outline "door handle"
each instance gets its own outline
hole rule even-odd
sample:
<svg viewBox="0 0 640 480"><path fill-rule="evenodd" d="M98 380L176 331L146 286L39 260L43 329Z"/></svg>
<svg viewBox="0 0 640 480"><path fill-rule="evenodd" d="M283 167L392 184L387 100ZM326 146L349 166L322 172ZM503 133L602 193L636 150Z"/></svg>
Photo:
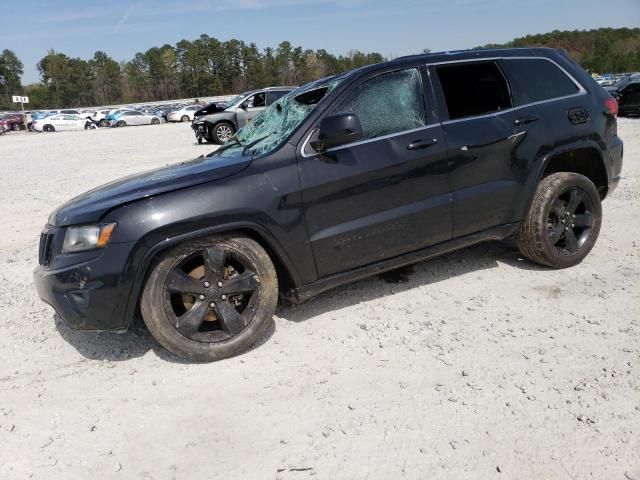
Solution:
<svg viewBox="0 0 640 480"><path fill-rule="evenodd" d="M540 119L536 116L529 116L525 117L522 117L518 118L514 121L514 125L516 126L520 126L538 121Z"/></svg>
<svg viewBox="0 0 640 480"><path fill-rule="evenodd" d="M417 150L427 148L437 143L439 141L435 138L431 139L425 140L416 140L411 143L407 146L407 150Z"/></svg>

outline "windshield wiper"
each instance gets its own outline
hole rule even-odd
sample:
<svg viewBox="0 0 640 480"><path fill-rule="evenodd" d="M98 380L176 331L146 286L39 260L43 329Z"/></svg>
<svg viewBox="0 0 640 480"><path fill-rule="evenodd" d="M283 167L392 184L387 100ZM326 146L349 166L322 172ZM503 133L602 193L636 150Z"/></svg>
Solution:
<svg viewBox="0 0 640 480"><path fill-rule="evenodd" d="M244 156L245 152L252 147L259 143L273 134L275 132L272 132L254 141L243 147L243 149L240 156Z"/></svg>
<svg viewBox="0 0 640 480"><path fill-rule="evenodd" d="M219 153L236 144L242 146L242 144L236 135L226 142L223 146L216 150L206 155L208 157L212 156L217 153Z"/></svg>

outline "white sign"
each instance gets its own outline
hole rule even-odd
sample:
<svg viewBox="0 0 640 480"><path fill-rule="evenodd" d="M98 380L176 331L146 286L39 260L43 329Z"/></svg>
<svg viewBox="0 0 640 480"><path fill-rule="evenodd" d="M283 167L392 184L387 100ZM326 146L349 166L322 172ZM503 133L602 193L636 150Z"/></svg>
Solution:
<svg viewBox="0 0 640 480"><path fill-rule="evenodd" d="M21 97L21 103L29 103L29 97L23 96L25 97Z"/></svg>
<svg viewBox="0 0 640 480"><path fill-rule="evenodd" d="M12 101L15 103L21 103L22 99L22 97L20 96L14 96L16 95L12 96Z"/></svg>

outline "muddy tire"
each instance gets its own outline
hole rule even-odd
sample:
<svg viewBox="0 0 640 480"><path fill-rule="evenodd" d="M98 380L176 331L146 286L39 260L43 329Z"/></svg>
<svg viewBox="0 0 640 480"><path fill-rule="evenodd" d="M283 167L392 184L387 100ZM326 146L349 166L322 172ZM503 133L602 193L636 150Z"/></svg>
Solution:
<svg viewBox="0 0 640 480"><path fill-rule="evenodd" d="M555 268L567 268L578 264L584 259L594 246L600 231L602 219L601 201L596 186L586 177L577 173L559 172L545 177L539 184L529 212L515 236L516 244L523 255L531 261Z"/></svg>
<svg viewBox="0 0 640 480"><path fill-rule="evenodd" d="M228 235L209 237L186 242L166 251L154 264L143 291L140 307L143 319L154 338L168 350L183 358L203 362L216 361L236 355L246 350L262 338L271 324L278 297L278 283L275 269L269 256L257 242L248 238Z"/></svg>

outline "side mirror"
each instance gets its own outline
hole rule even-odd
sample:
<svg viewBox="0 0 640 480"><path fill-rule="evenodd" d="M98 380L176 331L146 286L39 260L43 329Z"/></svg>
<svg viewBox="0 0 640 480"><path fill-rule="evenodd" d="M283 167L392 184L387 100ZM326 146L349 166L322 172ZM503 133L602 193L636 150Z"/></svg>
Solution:
<svg viewBox="0 0 640 480"><path fill-rule="evenodd" d="M248 102L243 102L240 106L241 109L246 110L248 109Z"/></svg>
<svg viewBox="0 0 640 480"><path fill-rule="evenodd" d="M318 152L322 153L331 148L353 142L362 139L364 135L360 121L357 115L353 114L339 114L323 118L320 123L318 135L316 140L310 142L311 147Z"/></svg>

